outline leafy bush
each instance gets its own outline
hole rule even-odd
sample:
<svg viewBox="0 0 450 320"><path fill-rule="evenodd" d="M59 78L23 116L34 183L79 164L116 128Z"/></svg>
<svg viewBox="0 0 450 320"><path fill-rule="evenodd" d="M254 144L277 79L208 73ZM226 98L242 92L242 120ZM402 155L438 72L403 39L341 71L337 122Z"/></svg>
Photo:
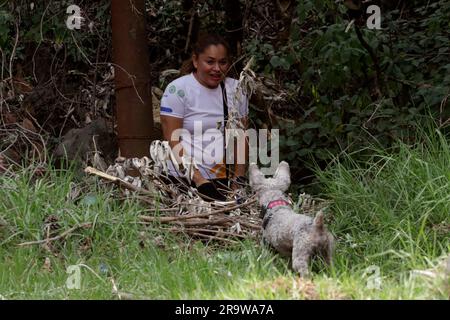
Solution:
<svg viewBox="0 0 450 320"><path fill-rule="evenodd" d="M40 46L51 48L52 53L58 53L61 49L74 63L94 59L99 46L103 43L102 51L107 51L106 45L110 42L110 18L109 1L102 0L90 1L80 1L76 4L80 7L82 20L81 29L69 30L66 24L68 17L67 8L75 3L68 0L61 1L26 1L18 5L14 2L6 2L0 6L0 46L6 55L10 55L15 44L14 40L18 32L18 41L15 56L20 61L27 61Z"/></svg>
<svg viewBox="0 0 450 320"><path fill-rule="evenodd" d="M325 163L344 150L348 152L366 148L369 140L376 139L383 147L388 147L399 138L409 143L415 139L410 128L430 109L435 118L447 119L450 115L445 110L445 103L449 93L450 79L449 72L450 66L448 56L450 52L449 29L450 1L444 0L426 3L409 3L401 10L382 10L382 30L371 30L361 27L361 33L375 54L380 72L378 76L375 63L358 38L353 26L346 34L345 29L349 22L345 15L345 7L332 1L297 0L297 9L288 44L277 48L269 44L263 36L250 39L246 44L247 52L255 56L260 71L275 75L289 93L289 99L284 103L272 106L273 113L281 116L275 124L282 129L281 149L284 156L295 167L301 167L312 159Z"/></svg>

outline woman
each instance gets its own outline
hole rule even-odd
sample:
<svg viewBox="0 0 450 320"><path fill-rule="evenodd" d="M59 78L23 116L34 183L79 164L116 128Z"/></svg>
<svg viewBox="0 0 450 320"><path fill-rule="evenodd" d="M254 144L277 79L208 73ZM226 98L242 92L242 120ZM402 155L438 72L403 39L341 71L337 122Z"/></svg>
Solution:
<svg viewBox="0 0 450 320"><path fill-rule="evenodd" d="M225 76L230 68L229 47L227 43L222 37L215 35L207 35L200 38L194 47L191 59L186 70L187 74L169 83L162 98L160 111L162 128L164 140L168 141L181 165L181 155L193 157L198 167L194 172L192 180L200 194L207 200L225 200L225 196L216 189L220 185L227 185L229 179L235 181L241 181L245 175L245 164L233 163L233 169L229 171L224 163L224 140L223 133L217 129L223 130L227 111L230 106L228 101L236 104L243 124L247 123L248 103L246 96L236 102L235 95L238 81ZM169 162L170 175L176 177L183 176ZM184 128L184 134L179 134ZM213 130L217 134L210 134ZM233 184L234 189L238 184Z"/></svg>

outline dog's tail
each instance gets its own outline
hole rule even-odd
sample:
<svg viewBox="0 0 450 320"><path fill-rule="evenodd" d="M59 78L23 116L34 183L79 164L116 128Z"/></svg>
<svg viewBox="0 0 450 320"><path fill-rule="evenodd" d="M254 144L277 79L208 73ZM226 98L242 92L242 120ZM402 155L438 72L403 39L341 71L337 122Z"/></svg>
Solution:
<svg viewBox="0 0 450 320"><path fill-rule="evenodd" d="M324 229L324 217L323 210L319 210L314 219L313 223L315 227L318 231L323 231Z"/></svg>

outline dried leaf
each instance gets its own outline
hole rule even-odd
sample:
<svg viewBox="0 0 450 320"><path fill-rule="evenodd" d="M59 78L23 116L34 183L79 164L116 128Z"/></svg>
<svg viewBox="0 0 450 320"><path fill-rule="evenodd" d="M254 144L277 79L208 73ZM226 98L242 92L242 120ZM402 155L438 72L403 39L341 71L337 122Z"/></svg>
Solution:
<svg viewBox="0 0 450 320"><path fill-rule="evenodd" d="M34 132L38 132L34 125L33 125L32 121L27 118L25 118L22 122L22 127L30 131Z"/></svg>

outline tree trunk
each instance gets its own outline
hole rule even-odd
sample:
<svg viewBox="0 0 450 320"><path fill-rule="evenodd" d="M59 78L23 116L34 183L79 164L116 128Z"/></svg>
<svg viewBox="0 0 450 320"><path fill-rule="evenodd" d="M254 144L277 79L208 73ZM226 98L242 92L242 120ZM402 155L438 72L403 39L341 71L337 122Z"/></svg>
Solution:
<svg viewBox="0 0 450 320"><path fill-rule="evenodd" d="M156 137L154 128L151 95L150 66L148 56L148 50L146 33L145 0L126 1L122 0L111 0L113 57L115 72L115 90L118 132L118 143L121 156L128 157L141 157L148 154L150 142Z"/></svg>

